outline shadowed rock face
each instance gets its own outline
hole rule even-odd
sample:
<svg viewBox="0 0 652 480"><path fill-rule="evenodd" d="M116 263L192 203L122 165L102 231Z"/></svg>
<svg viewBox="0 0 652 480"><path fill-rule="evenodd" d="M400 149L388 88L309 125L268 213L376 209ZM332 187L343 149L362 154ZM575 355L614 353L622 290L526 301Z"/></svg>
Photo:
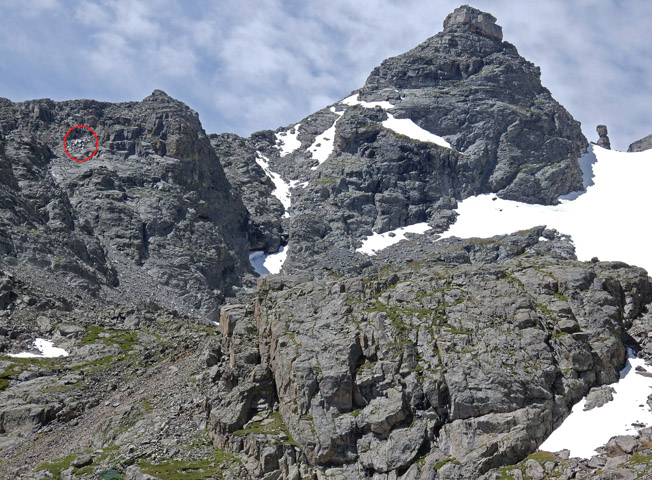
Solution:
<svg viewBox="0 0 652 480"><path fill-rule="evenodd" d="M247 258L248 242L246 232L247 213L240 200L233 193L195 112L159 90L139 103L112 104L89 101L56 102L41 100L14 104L6 101L0 111L0 127L2 134L1 179L3 202L1 235L4 253L2 261L24 268L26 275L39 277L56 291L59 282L73 284L85 296L119 295L129 299L149 300L203 316L216 317L218 306L249 269ZM99 148L95 157L83 163L73 162L64 152L63 139L68 129L77 124L87 125L97 132ZM70 152L77 148L70 136L66 144ZM86 157L88 152L80 152L78 158Z"/></svg>

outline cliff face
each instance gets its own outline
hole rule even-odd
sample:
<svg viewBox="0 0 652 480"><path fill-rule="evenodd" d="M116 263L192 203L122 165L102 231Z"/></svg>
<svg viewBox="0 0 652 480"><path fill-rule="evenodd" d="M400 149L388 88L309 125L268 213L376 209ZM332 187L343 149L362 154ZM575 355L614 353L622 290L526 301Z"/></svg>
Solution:
<svg viewBox="0 0 652 480"><path fill-rule="evenodd" d="M154 302L198 317L217 318L219 305L250 268L248 262L247 213L239 197L234 194L194 111L157 90L140 103L110 104L88 101L55 102L43 100L15 104L5 101L0 112L0 127L2 135L3 254L2 262L10 264L47 290L70 296L79 295L101 303L107 297L113 302ZM99 146L97 154L88 162L73 162L64 152L63 139L68 129L80 123L96 130ZM83 138L67 140L67 147L72 150ZM78 158L84 158L88 152L79 152Z"/></svg>
<svg viewBox="0 0 652 480"><path fill-rule="evenodd" d="M272 132L261 132L236 147L241 158L263 155L273 171L292 187L288 220L281 220L290 244L285 272L301 272L307 267L317 271L356 272L367 264L369 259L353 254L362 237L425 221L440 232L453 220L456 201L477 194L492 192L503 198L546 204L555 203L560 195L583 188L577 159L588 145L578 124L541 84L539 69L519 55L514 46L502 40L502 32L492 16L464 6L446 19L443 31L408 52L384 61L352 96L316 112L292 126ZM247 177L250 184L258 183L259 175ZM244 175L227 167L227 175Z"/></svg>
<svg viewBox="0 0 652 480"><path fill-rule="evenodd" d="M158 90L141 102L113 104L90 101L0 101L0 382L0 449L7 478L158 478L431 480L481 478L571 476L580 470L594 474L607 460L585 463L554 456L527 458L588 392L617 380L629 347L652 359L652 281L644 270L617 262L577 262L570 238L545 226L489 239L437 238L455 220L457 200L488 192L507 199L552 204L562 194L584 188L577 159L588 144L575 121L541 84L538 68L519 56L491 15L465 5L447 17L443 31L408 52L383 62L354 94L292 125L242 138L234 134L206 135L195 112ZM63 137L75 125L87 125L97 133L98 152L87 162L75 162L64 152ZM603 455L623 457L612 474L645 473L635 455L649 455L644 436L640 440L617 440ZM365 237L423 223L430 230L371 256L359 251ZM280 275L257 277L247 257L250 251L277 252L282 245L288 255ZM89 131L74 129L65 146L76 159L92 155L96 144ZM56 358L9 356L41 346L47 338L71 354Z"/></svg>

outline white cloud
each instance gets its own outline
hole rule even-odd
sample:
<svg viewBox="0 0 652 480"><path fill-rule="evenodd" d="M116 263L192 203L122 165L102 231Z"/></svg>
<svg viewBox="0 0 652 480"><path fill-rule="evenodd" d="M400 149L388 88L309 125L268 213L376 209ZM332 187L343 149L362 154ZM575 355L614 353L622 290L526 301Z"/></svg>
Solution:
<svg viewBox="0 0 652 480"><path fill-rule="evenodd" d="M291 124L362 86L369 72L385 58L402 53L440 31L443 20L461 1L333 0L326 5L316 0L228 0L221 2L169 0L90 0L65 2L65 9L59 0L40 0L28 3L0 0L4 12L0 20L0 89L0 95L16 99L51 97L57 99L83 96L115 101L139 99L159 87L198 110L207 131L233 131L246 135L255 130ZM596 139L595 124L607 123L614 144L620 148L652 131L648 113L652 107L652 63L652 48L647 35L652 19L652 3L643 0L516 2L505 0L475 0L473 5L495 14L508 42L515 44L522 55L542 67L542 80L556 98L581 122L589 139Z"/></svg>

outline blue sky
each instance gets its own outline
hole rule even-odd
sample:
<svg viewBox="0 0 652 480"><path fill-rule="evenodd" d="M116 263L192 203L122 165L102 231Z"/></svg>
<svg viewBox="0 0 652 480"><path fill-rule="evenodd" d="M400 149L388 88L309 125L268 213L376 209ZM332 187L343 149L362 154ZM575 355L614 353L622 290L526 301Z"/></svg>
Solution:
<svg viewBox="0 0 652 480"><path fill-rule="evenodd" d="M0 0L0 95L15 101L37 98L67 99L88 98L109 101L140 100L159 87L198 111L205 129L212 133L229 131L247 136L253 131L290 124L362 86L369 72L385 58L406 51L441 30L444 17L464 1L441 0L225 0L209 1L185 0ZM581 123L588 138L596 141L595 126L600 122L608 125L613 147L624 149L631 142L652 132L652 44L649 40L652 23L652 2L645 0L549 0L545 2L502 0L469 0L472 5L492 13L503 28L504 39L516 45L522 55L541 67L543 83Z"/></svg>

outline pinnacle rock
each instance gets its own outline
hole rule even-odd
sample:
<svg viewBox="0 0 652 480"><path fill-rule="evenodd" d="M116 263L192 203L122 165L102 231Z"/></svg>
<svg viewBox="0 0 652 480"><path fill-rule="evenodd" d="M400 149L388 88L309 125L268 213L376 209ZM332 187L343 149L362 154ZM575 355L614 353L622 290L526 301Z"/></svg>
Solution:
<svg viewBox="0 0 652 480"><path fill-rule="evenodd" d="M609 141L607 126L605 125L599 125L595 128L599 136L599 139L597 143L600 146L606 149L610 149L610 139Z"/></svg>
<svg viewBox="0 0 652 480"><path fill-rule="evenodd" d="M496 18L492 15L474 8L467 5L463 5L455 10L446 17L443 24L445 31L459 29L470 29L473 33L477 33L501 41L503 37L502 28L496 24Z"/></svg>
<svg viewBox="0 0 652 480"><path fill-rule="evenodd" d="M647 136L632 143L628 148L628 152L639 152L647 150L652 149L652 134Z"/></svg>

